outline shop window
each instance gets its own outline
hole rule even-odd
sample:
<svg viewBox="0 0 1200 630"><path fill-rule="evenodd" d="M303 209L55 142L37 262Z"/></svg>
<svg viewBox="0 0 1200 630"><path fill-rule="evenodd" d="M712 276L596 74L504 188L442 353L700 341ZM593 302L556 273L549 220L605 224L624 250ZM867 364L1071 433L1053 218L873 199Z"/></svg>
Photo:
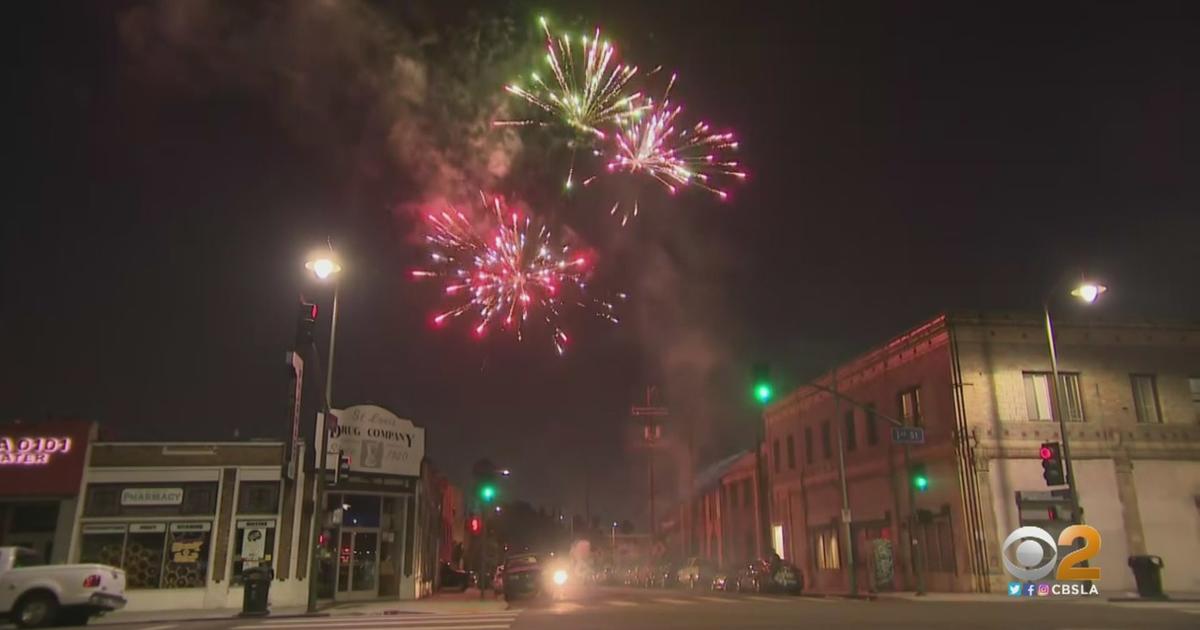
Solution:
<svg viewBox="0 0 1200 630"><path fill-rule="evenodd" d="M189 515L213 514L215 510L217 493L217 484L193 484L185 487L184 499L180 510L180 514Z"/></svg>
<svg viewBox="0 0 1200 630"><path fill-rule="evenodd" d="M120 507L121 487L114 485L97 485L93 484L88 486L84 513L88 516L115 516L120 514Z"/></svg>
<svg viewBox="0 0 1200 630"><path fill-rule="evenodd" d="M126 569L128 588L159 588L162 576L164 543L166 539L166 524L142 524L130 524L124 549L122 566Z"/></svg>
<svg viewBox="0 0 1200 630"><path fill-rule="evenodd" d="M239 487L238 500L238 514L276 514L278 511L280 491L280 484L276 481L242 481Z"/></svg>
<svg viewBox="0 0 1200 630"><path fill-rule="evenodd" d="M170 529L165 567L163 573L162 588L179 588L202 587L206 584L208 564L208 549L211 531L211 523L173 523Z"/></svg>
<svg viewBox="0 0 1200 630"><path fill-rule="evenodd" d="M836 528L832 527L816 529L812 534L814 550L817 561L817 568L821 570L840 570L840 554L838 538Z"/></svg>
<svg viewBox="0 0 1200 630"><path fill-rule="evenodd" d="M363 527L378 527L380 523L381 497L375 495L361 495L345 494L342 500L343 517L342 526Z"/></svg>
<svg viewBox="0 0 1200 630"><path fill-rule="evenodd" d="M236 527L234 539L234 549L231 580L236 584L241 583L244 569L252 567L263 566L274 567L274 556L276 523L274 519L257 520L241 519L236 522Z"/></svg>
<svg viewBox="0 0 1200 630"><path fill-rule="evenodd" d="M122 568L126 571L127 587L133 589L177 588L202 587L206 584L211 523L150 523L106 524L84 524L81 531L80 562L106 564Z"/></svg>

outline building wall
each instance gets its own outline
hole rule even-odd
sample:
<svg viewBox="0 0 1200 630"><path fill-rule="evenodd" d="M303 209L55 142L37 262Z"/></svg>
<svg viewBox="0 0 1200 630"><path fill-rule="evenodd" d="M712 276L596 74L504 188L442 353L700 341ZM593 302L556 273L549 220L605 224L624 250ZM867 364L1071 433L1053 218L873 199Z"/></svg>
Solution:
<svg viewBox="0 0 1200 630"><path fill-rule="evenodd" d="M902 447L891 444L889 423L878 421L879 445L866 446L865 412L855 409L856 450L846 452L846 479L856 542L859 590L871 586L872 557L864 551L873 536L894 542L895 579L880 588L914 589L908 527L910 513L927 520L916 530L927 590L1003 590L1008 579L1000 559L1000 543L1018 523L1016 491L1047 491L1037 451L1042 442L1061 441L1057 422L1029 418L1024 372L1050 371L1044 323L1036 318L954 316L936 318L837 368L837 392L860 403L875 403L878 412L898 417L897 393L908 387L919 386L926 443L911 448L911 460L925 465L931 486L909 507ZM1126 561L1128 555L1159 551L1168 565L1168 588L1194 591L1199 578L1188 559L1200 548L1200 502L1195 471L1200 464L1200 426L1188 379L1200 376L1200 331L1193 326L1135 324L1058 325L1056 331L1060 372L1078 374L1083 421L1069 423L1068 434L1085 522L1099 530L1104 544L1093 565L1103 568L1102 589L1119 592L1134 587ZM838 592L849 588L844 536L839 536L840 566L821 569L816 559L815 534L838 529L842 505L835 440L847 405L808 385L783 398L765 412L773 524L783 524L785 546L816 591ZM1138 423L1131 374L1154 374L1161 423ZM820 425L830 420L833 445L829 458L822 453ZM804 427L812 427L814 462L805 461ZM787 460L787 435L795 442L795 466ZM835 381L828 373L815 382L829 388ZM778 463L773 445L780 441ZM949 544L953 557L942 552Z"/></svg>
<svg viewBox="0 0 1200 630"><path fill-rule="evenodd" d="M1146 540L1146 553L1163 557L1166 561L1163 573L1164 587L1169 591L1200 592L1200 569L1196 560L1200 555L1200 462L1193 461L1185 462L1162 460L1138 460L1133 467L1133 476L1137 494L1137 506Z"/></svg>

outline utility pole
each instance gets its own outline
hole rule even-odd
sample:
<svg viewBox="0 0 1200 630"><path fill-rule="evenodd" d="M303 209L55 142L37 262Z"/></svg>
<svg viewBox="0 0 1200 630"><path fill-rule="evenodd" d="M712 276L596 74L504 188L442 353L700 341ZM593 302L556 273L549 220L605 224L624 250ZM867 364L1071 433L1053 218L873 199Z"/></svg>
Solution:
<svg viewBox="0 0 1200 630"><path fill-rule="evenodd" d="M840 414L841 404L841 399L835 395L833 420L837 432L839 481L842 503L841 519L846 561L849 592L851 596L857 595L857 581L851 515L848 494L848 487L845 462L844 421ZM832 391L836 393L837 389L836 366L831 372L831 379Z"/></svg>

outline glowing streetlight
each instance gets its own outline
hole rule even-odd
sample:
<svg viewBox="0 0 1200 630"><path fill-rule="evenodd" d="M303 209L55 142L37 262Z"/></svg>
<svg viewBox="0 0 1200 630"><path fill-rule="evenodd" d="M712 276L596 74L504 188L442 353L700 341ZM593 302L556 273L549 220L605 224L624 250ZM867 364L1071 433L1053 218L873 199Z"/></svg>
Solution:
<svg viewBox="0 0 1200 630"><path fill-rule="evenodd" d="M319 280L326 280L331 276L340 272L342 268L337 262L330 258L326 257L320 257L305 262L305 268L311 271Z"/></svg>
<svg viewBox="0 0 1200 630"><path fill-rule="evenodd" d="M1107 291L1107 287L1101 284L1089 282L1083 282L1071 291L1071 295L1079 298L1086 303L1091 304L1102 294Z"/></svg>

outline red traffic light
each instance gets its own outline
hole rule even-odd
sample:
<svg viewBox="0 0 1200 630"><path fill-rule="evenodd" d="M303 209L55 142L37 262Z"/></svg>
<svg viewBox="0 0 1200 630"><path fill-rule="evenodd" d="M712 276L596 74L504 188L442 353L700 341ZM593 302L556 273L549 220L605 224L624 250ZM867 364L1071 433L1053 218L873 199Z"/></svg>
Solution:
<svg viewBox="0 0 1200 630"><path fill-rule="evenodd" d="M470 533L474 535L478 535L482 530L482 522L479 516L472 516L470 519L468 524Z"/></svg>
<svg viewBox="0 0 1200 630"><path fill-rule="evenodd" d="M1039 453L1041 459L1046 460L1051 459L1054 455L1052 449L1047 446L1041 446Z"/></svg>

